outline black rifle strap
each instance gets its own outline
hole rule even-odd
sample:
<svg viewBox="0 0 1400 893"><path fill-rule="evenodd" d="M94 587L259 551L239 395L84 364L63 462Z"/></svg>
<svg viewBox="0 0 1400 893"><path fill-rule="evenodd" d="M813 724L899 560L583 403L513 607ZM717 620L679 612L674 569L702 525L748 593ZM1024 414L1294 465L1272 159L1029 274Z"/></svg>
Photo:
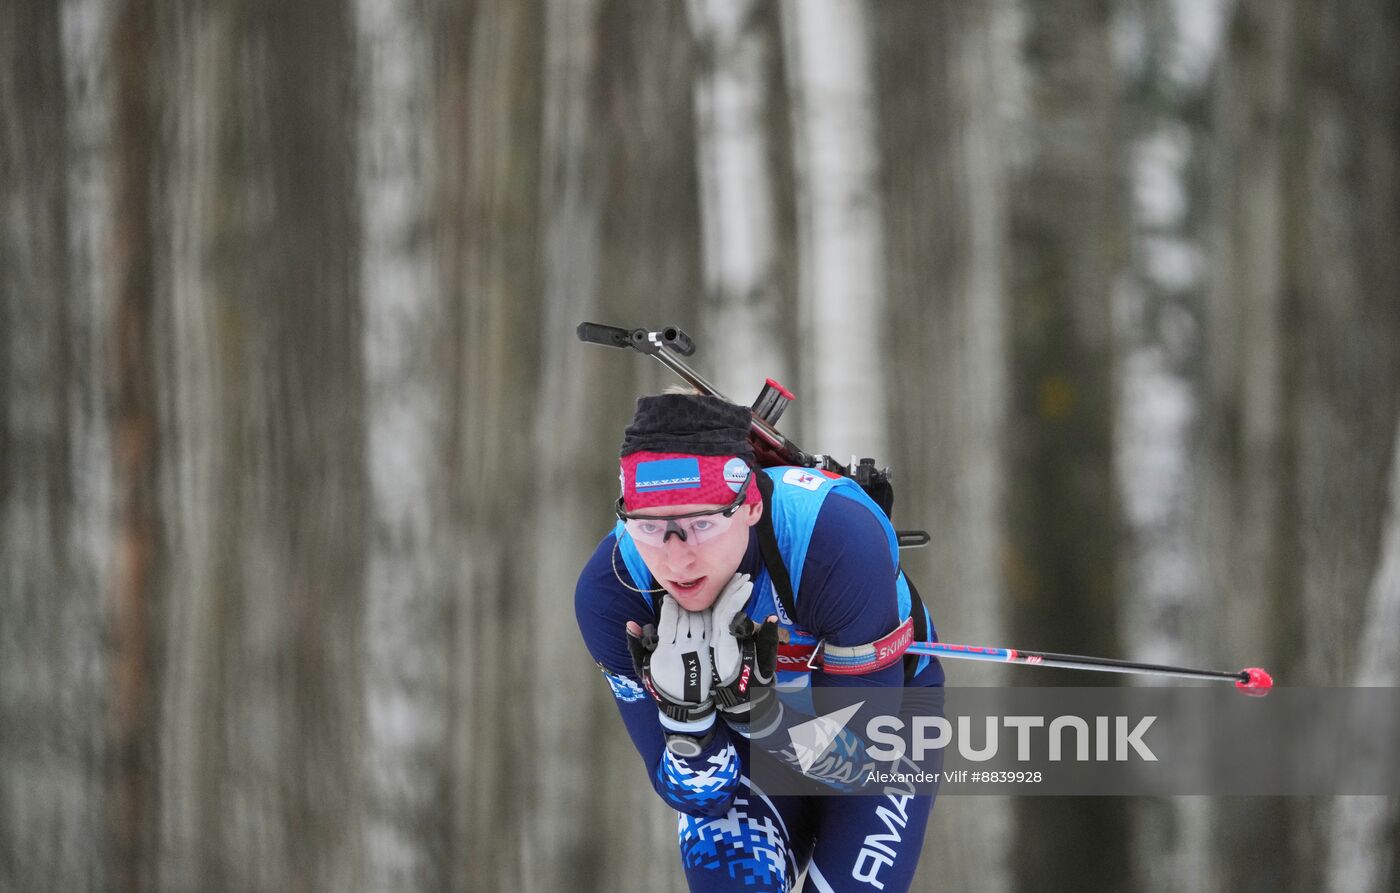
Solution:
<svg viewBox="0 0 1400 893"><path fill-rule="evenodd" d="M795 598L788 572L783 562L777 540L772 518L773 481L764 471L755 469L757 481L763 504L762 516L756 526L761 556L768 572L778 598L790 622L797 624Z"/></svg>
<svg viewBox="0 0 1400 893"><path fill-rule="evenodd" d="M906 573L905 578L911 597L911 615L913 619L914 635L914 642L929 642L929 632L925 608L920 595L912 579ZM919 659L918 655L906 653L904 660L904 674L906 683L912 680L917 673Z"/></svg>

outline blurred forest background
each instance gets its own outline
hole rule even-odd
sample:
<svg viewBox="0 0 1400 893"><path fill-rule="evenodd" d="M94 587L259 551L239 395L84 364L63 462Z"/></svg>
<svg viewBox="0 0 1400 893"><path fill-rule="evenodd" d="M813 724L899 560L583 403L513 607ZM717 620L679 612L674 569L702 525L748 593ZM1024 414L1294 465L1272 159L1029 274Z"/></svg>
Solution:
<svg viewBox="0 0 1400 893"><path fill-rule="evenodd" d="M1230 668L1260 663L1284 686L1400 685L1400 5L1376 0L4 0L0 29L0 890L682 890L672 815L655 796L575 629L571 604L576 571L609 524L617 444L636 397L670 383L656 363L575 342L577 322L685 327L701 344L695 364L742 403L772 374L799 394L782 428L809 451L877 456L896 470L898 521L934 531L932 547L905 555L944 639ZM1393 798L943 798L934 810L918 890L1389 890L1397 887ZM1074 674L949 665L951 684L1094 684Z"/></svg>

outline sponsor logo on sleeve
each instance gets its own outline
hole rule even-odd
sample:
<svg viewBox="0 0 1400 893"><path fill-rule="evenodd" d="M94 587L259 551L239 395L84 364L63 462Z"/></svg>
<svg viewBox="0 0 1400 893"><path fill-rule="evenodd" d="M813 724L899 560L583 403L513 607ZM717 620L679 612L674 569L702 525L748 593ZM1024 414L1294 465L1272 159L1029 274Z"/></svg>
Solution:
<svg viewBox="0 0 1400 893"><path fill-rule="evenodd" d="M821 475L801 468L793 468L784 473L782 482L813 491L817 490L827 480Z"/></svg>
<svg viewBox="0 0 1400 893"><path fill-rule="evenodd" d="M613 673L599 666L616 699L628 703L642 700L646 695L640 684L627 677Z"/></svg>

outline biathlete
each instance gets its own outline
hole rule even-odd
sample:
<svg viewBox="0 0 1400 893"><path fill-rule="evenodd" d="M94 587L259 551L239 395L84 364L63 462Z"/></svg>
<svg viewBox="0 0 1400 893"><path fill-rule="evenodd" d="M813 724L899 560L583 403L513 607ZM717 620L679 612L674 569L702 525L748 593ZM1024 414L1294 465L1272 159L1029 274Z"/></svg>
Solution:
<svg viewBox="0 0 1400 893"><path fill-rule="evenodd" d="M804 869L807 891L908 890L915 870L933 801L931 794L850 795L816 766L802 766L786 730L811 717L814 694L841 687L938 688L945 677L936 659L902 654L909 641L935 639L931 618L898 567L898 548L890 521L855 481L799 467L757 468L748 439L750 411L715 397L687 394L641 397L621 448L621 488L615 528L602 541L580 575L575 598L576 617L587 648L602 671L656 793L679 813L679 854L691 891L789 890ZM800 793L767 793L754 780L799 772L813 780Z"/></svg>

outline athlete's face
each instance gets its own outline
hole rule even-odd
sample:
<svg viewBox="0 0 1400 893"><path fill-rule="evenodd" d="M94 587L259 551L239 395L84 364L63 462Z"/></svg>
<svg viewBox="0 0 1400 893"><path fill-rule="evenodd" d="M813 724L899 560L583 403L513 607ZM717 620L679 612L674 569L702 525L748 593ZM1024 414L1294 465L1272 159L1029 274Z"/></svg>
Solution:
<svg viewBox="0 0 1400 893"><path fill-rule="evenodd" d="M737 570L747 550L750 529L761 517L762 503L744 505L734 514L734 522L723 533L698 545L674 535L668 537L662 545L654 546L638 541L634 542L648 568L661 586L687 611L702 611L710 607ZM671 517L709 510L722 511L726 506L680 505L647 510L647 515L653 517Z"/></svg>

